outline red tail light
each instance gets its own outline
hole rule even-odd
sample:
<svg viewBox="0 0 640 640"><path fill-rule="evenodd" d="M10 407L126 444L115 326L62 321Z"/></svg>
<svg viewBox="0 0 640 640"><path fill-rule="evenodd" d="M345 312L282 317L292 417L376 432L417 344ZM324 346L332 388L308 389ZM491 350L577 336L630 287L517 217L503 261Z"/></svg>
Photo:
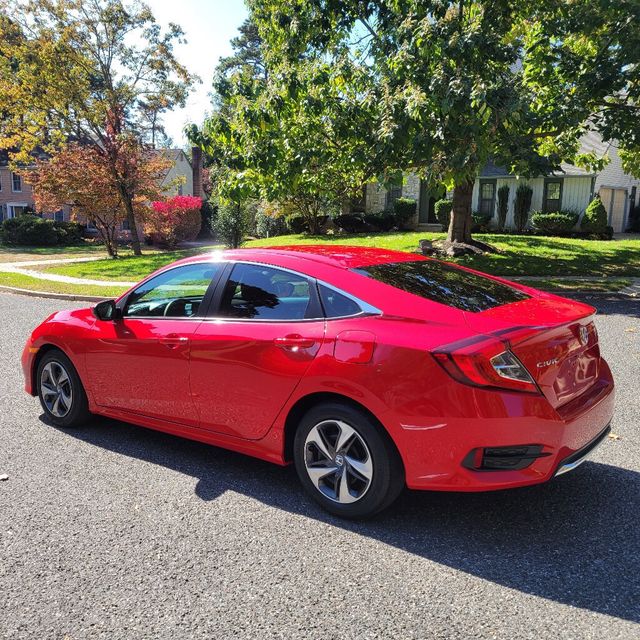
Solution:
<svg viewBox="0 0 640 640"><path fill-rule="evenodd" d="M532 393L541 393L528 370L511 351L509 341L487 336L479 336L473 339L451 344L432 352L433 357L451 377L464 384L480 387L501 389Z"/></svg>

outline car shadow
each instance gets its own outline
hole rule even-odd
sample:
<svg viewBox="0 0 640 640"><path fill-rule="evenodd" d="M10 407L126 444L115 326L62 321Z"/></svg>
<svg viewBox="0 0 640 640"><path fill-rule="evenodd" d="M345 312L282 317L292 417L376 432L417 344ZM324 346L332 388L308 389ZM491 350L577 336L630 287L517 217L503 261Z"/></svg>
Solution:
<svg viewBox="0 0 640 640"><path fill-rule="evenodd" d="M392 507L372 520L356 522L346 521L329 515L303 494L292 467L284 468L226 450L107 419L95 418L87 427L64 432L97 447L162 466L196 478L195 494L204 501L213 500L228 490L239 492L273 507L327 523L379 541L427 559L516 590L562 603L640 623L640 528L638 524L640 473L600 463L586 462L578 470L544 485L507 491L474 494L406 491Z"/></svg>

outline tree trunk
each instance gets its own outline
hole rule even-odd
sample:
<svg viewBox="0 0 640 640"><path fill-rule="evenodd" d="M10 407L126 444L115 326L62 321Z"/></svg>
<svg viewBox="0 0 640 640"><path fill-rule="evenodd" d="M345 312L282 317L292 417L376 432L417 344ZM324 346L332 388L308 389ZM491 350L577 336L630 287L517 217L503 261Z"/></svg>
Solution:
<svg viewBox="0 0 640 640"><path fill-rule="evenodd" d="M460 243L467 244L471 243L472 212L471 211L474 180L469 180L454 187L451 217L448 231L447 242L452 243Z"/></svg>
<svg viewBox="0 0 640 640"><path fill-rule="evenodd" d="M135 216L134 215L132 199L125 189L122 189L122 199L125 209L131 237L131 243L134 255L138 256L142 255L141 244L138 233Z"/></svg>

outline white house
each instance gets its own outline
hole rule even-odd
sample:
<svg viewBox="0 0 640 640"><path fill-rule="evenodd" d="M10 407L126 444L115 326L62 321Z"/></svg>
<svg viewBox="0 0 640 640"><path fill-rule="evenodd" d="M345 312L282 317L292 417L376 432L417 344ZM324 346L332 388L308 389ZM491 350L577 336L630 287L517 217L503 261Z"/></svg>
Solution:
<svg viewBox="0 0 640 640"><path fill-rule="evenodd" d="M608 156L609 162L601 172L590 172L569 164L561 164L561 170L547 176L530 179L519 178L490 162L484 166L474 185L472 205L474 211L496 215L497 191L503 184L510 187L506 226L513 226L513 206L517 187L521 184L528 184L533 189L531 211L547 211L570 210L582 214L595 194L599 194L608 213L609 221L615 232L622 232L627 229L633 209L639 205L640 181L623 171L616 146L610 143L604 143L598 134L591 133L584 136L581 142L581 152L592 152L599 157ZM372 213L392 208L395 200L401 196L417 200L417 212L412 225L418 229L441 229L435 218L434 203L444 195L444 189L430 190L426 183L413 174L406 174L402 187L386 190L378 184L367 184L365 195L365 212Z"/></svg>

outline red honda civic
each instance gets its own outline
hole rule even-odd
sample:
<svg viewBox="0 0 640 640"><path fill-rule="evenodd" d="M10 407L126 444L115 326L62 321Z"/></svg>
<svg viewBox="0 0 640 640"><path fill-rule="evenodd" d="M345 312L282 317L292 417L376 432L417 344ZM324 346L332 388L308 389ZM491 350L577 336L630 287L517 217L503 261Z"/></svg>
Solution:
<svg viewBox="0 0 640 640"><path fill-rule="evenodd" d="M93 308L54 313L34 331L25 348L22 361L28 393L38 395L48 420L61 427L76 427L95 413L242 452L282 465L293 462L305 490L326 509L343 517L366 517L390 505L404 487L423 490L478 491L511 488L544 482L577 466L607 436L614 406L614 385L610 369L600 354L593 307L450 264L413 254L368 248L332 246L295 247L223 251L179 261L153 274L118 299L101 302Z"/></svg>

